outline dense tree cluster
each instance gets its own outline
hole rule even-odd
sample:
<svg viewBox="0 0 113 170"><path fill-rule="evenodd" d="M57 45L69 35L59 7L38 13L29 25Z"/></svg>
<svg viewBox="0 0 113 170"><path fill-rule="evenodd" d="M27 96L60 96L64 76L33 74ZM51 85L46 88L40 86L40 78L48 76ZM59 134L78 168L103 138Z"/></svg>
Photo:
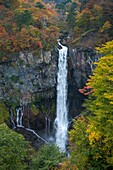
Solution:
<svg viewBox="0 0 113 170"><path fill-rule="evenodd" d="M10 170L14 169L17 170L21 169L22 170L26 169L27 163L26 165L25 159L28 159L28 154L27 150L29 147L28 148L28 143L24 138L22 135L18 134L10 129L4 124L1 124L0 127L0 169L2 170L6 170L6 169Z"/></svg>
<svg viewBox="0 0 113 170"><path fill-rule="evenodd" d="M6 1L1 0L0 3L0 55L3 60L7 59L6 51L8 53L19 52L26 49L32 51L37 49L38 48L48 50L51 46L56 40L58 35L58 26L57 28L55 22L57 15L58 15L56 11L52 9L53 7L52 5L43 3L41 0L34 1L26 0L28 1L18 0L17 1L11 0L12 1L4 0Z"/></svg>
<svg viewBox="0 0 113 170"><path fill-rule="evenodd" d="M54 169L59 162L63 159L64 159L65 155L64 153L60 152L58 147L52 144L53 145L45 145L41 147L38 151L33 150L29 144L22 135L19 134L8 128L6 124L5 123L0 125L0 167L1 170L7 170L5 169L12 170L28 170L26 169L33 170L48 170L53 168Z"/></svg>
<svg viewBox="0 0 113 170"><path fill-rule="evenodd" d="M84 105L86 109L85 115L74 122L74 129L70 131L70 137L72 162L78 166L78 168L89 169L101 170L102 169L108 169L113 168L113 129L113 87L112 89L113 81L113 41L111 41L102 46L102 48L97 48L103 55L103 56L99 61L95 70L93 74L90 78L87 86L91 86L93 88L93 92L86 101Z"/></svg>
<svg viewBox="0 0 113 170"><path fill-rule="evenodd" d="M74 30L75 30L73 37L73 43L80 45L80 42L82 47L94 47L106 42L107 41L112 40L113 36L113 14L112 16L113 1L109 0L108 1L100 0L101 1L95 0L97 1L93 0L86 1L88 0L82 0L84 1L79 1L78 6L76 9L76 12L77 14L75 18L75 26ZM78 2L77 0L76 2Z"/></svg>
<svg viewBox="0 0 113 170"><path fill-rule="evenodd" d="M112 13L113 5L113 1L111 0L106 1L102 0L98 1L99 0L74 0L70 1L69 0L61 2L57 5L59 9L63 8L61 14L61 16L63 12L63 16L64 16L61 22L61 23L65 24L65 28L63 25L61 29L63 32L64 28L68 31L71 36L70 43L71 44L76 44L77 47L85 48L90 47L94 48L95 46L99 46L107 41L112 40L113 36L113 17Z"/></svg>

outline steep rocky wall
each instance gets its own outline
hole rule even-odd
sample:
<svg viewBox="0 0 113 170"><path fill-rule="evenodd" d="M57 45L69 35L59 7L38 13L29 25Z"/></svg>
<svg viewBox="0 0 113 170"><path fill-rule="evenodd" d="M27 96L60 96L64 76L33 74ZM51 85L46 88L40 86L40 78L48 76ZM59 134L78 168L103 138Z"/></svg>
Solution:
<svg viewBox="0 0 113 170"><path fill-rule="evenodd" d="M23 125L26 127L30 127L33 129L40 130L45 129L46 132L47 125L46 123L50 122L50 129L53 125L55 116L56 104L56 92L57 68L58 52L55 50L47 52L41 51L37 54L33 55L27 51L22 53L20 53L19 57L15 57L15 61L0 64L0 98L4 100L6 105L9 109L13 109L15 120L14 120L16 125L16 110L19 106L23 106L24 115L23 116ZM95 66L94 66L93 62L98 60L98 55L91 48L87 49L78 49L75 47L69 47L68 58L68 101L67 101L69 113L69 118L70 120L82 112L82 104L85 98L79 91L80 88L83 88L89 76L92 72ZM33 108L35 106L37 110Z"/></svg>
<svg viewBox="0 0 113 170"><path fill-rule="evenodd" d="M29 51L24 51L19 54L19 56L14 56L14 59L6 62L2 62L0 65L0 99L4 101L6 106L9 110L10 113L12 109L14 113L15 125L16 123L16 108L23 107L24 114L24 118L23 122L24 126L28 127L28 123L33 128L39 128L39 129L45 126L45 122L44 121L48 114L49 114L50 117L50 114L55 112L55 89L56 83L57 63L57 59L55 53L48 51L49 52L41 51L37 54L34 55L28 52ZM36 109L31 109L34 104L37 109L36 113L35 112Z"/></svg>
<svg viewBox="0 0 113 170"><path fill-rule="evenodd" d="M92 62L98 61L98 57L99 57L97 53L93 49L89 48L85 49L78 49L75 47L71 47L69 48L68 65L68 100L69 115L70 119L81 113L82 109L83 111L82 105L85 98L85 96L80 93L79 90L79 89L84 87L89 77L89 75L91 75L95 67L94 63Z"/></svg>

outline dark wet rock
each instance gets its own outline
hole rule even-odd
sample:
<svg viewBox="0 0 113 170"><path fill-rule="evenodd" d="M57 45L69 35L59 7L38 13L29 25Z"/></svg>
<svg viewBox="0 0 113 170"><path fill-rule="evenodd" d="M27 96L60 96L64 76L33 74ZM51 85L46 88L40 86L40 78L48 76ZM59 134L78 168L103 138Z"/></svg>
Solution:
<svg viewBox="0 0 113 170"><path fill-rule="evenodd" d="M27 141L29 141L32 147L37 150L38 149L43 145L48 143L42 139L44 138L40 138L40 135L39 137L34 133L32 132L34 131L30 131L25 128L19 127L20 128L16 128L15 131L23 135Z"/></svg>
<svg viewBox="0 0 113 170"><path fill-rule="evenodd" d="M69 117L70 119L75 117L75 116L80 114L84 108L82 106L83 102L86 97L87 96L85 96L79 92L79 89L84 87L89 77L89 75L91 75L95 67L94 62L97 61L98 61L98 57L99 57L94 50L90 48L84 49L78 49L75 47L70 47L69 49L68 66L68 99Z"/></svg>

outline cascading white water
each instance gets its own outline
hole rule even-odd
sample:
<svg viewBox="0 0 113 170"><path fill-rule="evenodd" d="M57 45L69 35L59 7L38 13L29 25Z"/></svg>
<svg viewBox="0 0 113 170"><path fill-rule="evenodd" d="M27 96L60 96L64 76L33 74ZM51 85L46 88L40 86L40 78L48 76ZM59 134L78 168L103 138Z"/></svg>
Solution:
<svg viewBox="0 0 113 170"><path fill-rule="evenodd" d="M17 127L23 127L23 122L22 124L23 118L23 109L20 107L16 109L16 117Z"/></svg>
<svg viewBox="0 0 113 170"><path fill-rule="evenodd" d="M16 125L15 127L14 116L13 109L11 109L10 112L10 117L12 125L12 128L15 129Z"/></svg>
<svg viewBox="0 0 113 170"><path fill-rule="evenodd" d="M50 118L46 116L45 117L45 131L47 136L51 135L50 134Z"/></svg>
<svg viewBox="0 0 113 170"><path fill-rule="evenodd" d="M68 49L65 45L64 47L60 42L58 43L62 48L63 49L59 49L59 56L58 65L57 82L57 102L56 117L55 121L56 133L56 143L59 148L63 151L66 151L67 135L68 126L67 103L66 105L67 101L67 53Z"/></svg>
<svg viewBox="0 0 113 170"><path fill-rule="evenodd" d="M30 131L34 134L39 138L45 142L47 144L49 143L43 138L37 134L34 130L28 128L24 128L29 131Z"/></svg>

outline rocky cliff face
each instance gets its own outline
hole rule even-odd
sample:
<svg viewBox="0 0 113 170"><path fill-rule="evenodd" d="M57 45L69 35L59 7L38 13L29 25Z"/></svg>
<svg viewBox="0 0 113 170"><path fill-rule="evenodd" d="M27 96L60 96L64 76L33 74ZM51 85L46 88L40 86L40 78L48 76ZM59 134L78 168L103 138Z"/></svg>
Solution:
<svg viewBox="0 0 113 170"><path fill-rule="evenodd" d="M70 118L73 117L74 117L79 114L80 114L83 108L82 109L82 104L84 100L85 96L80 93L79 94L79 89L84 87L87 81L87 80L92 73L95 67L94 63L92 62L98 61L98 56L95 51L90 48L84 49L78 49L74 46L69 48L68 68L69 69L68 74L68 87L69 85L68 94L68 98L69 112Z"/></svg>
<svg viewBox="0 0 113 170"><path fill-rule="evenodd" d="M28 114L32 117L28 119L33 121L30 122L35 129L34 125L35 126L39 128L41 126L40 124L44 124L42 119L42 123L41 122L37 123L37 119L41 119L43 117L48 114L51 114L51 108L54 113L55 105L53 101L55 101L55 92L56 80L57 64L57 60L55 55L52 55L52 52L46 52L42 51L37 55L33 55L30 53L26 51L27 52L20 53L18 57L16 57L12 60L6 62L2 62L0 65L0 98L4 100L6 106L9 110L9 111L13 109L13 112L15 112L15 109L21 106L24 107L24 116L27 120ZM27 126L28 122L29 121L23 121L25 126ZM38 112L39 117L37 117L35 112ZM44 116L40 116L41 113ZM36 109L33 108L35 107ZM16 122L16 117L15 120Z"/></svg>
<svg viewBox="0 0 113 170"><path fill-rule="evenodd" d="M14 60L10 62L5 62L0 64L0 98L3 99L10 112L13 110L15 125L17 124L16 119L16 113L15 109L23 106L23 113L24 111L23 120L23 125L26 127L30 127L33 129L40 130L44 129L49 132L48 125L50 129L53 125L53 122L55 117L56 97L56 86L57 68L57 64L58 54L56 50L51 51L53 52L48 52L40 51L38 55L37 54L33 55L27 51L19 54L19 57L14 57ZM85 97L81 94L80 94L78 89L84 86L89 76L92 72L94 68L94 61L98 60L98 55L97 57L96 52L91 49L90 48L86 50L76 49L76 47L69 47L68 60L68 102L69 118L70 120L82 112L82 104Z"/></svg>

